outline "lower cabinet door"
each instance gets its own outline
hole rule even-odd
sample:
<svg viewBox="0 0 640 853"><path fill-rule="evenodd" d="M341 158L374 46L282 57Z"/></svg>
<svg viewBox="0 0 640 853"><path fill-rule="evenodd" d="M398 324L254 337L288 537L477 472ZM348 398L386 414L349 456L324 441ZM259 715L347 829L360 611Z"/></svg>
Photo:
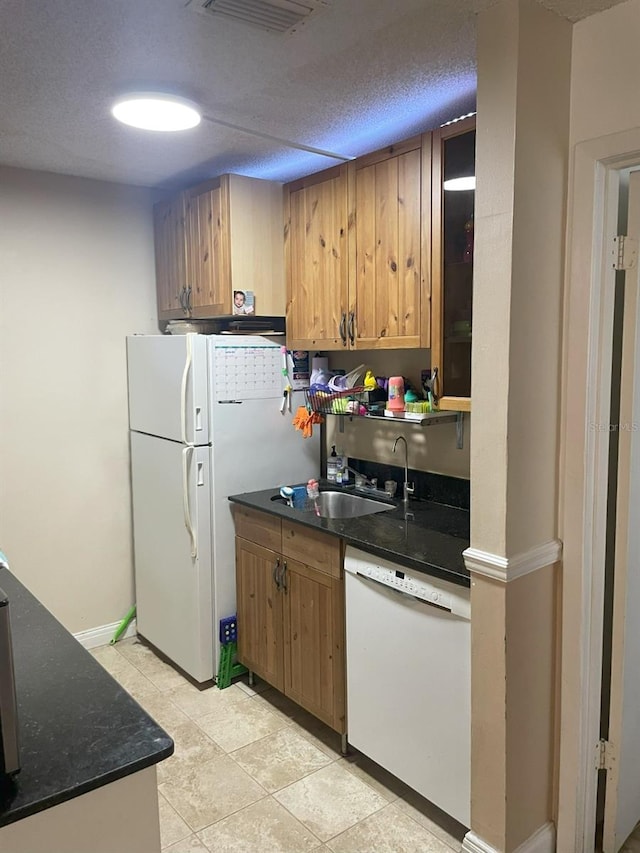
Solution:
<svg viewBox="0 0 640 853"><path fill-rule="evenodd" d="M346 732L345 696L343 580L335 578L287 558L284 578L286 586L285 597L285 694L339 732Z"/></svg>
<svg viewBox="0 0 640 853"><path fill-rule="evenodd" d="M282 570L282 557L274 552L240 538L236 538L236 568L238 635L238 660L279 690L284 691L283 652L283 604L284 594L275 582Z"/></svg>

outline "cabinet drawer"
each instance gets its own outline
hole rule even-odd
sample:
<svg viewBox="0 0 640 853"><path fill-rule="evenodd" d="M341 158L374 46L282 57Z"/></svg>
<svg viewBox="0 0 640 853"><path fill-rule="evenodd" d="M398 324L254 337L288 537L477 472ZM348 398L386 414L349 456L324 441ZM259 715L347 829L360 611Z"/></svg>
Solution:
<svg viewBox="0 0 640 853"><path fill-rule="evenodd" d="M236 504L234 508L236 535L244 539L277 552L281 552L281 521L278 517L272 516L266 513L250 509Z"/></svg>
<svg viewBox="0 0 640 853"><path fill-rule="evenodd" d="M340 539L288 521L282 521L282 552L285 556L289 557L336 578L342 577L342 543Z"/></svg>

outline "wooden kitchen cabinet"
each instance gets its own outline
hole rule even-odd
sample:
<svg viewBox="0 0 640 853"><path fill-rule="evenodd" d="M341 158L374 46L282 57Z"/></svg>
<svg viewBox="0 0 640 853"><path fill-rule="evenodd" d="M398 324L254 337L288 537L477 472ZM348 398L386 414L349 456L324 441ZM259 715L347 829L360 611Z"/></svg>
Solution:
<svg viewBox="0 0 640 853"><path fill-rule="evenodd" d="M343 557L341 541L326 534L243 507L235 507L238 634L238 659L247 667L341 734L346 732ZM274 544L280 542L277 551L264 546Z"/></svg>
<svg viewBox="0 0 640 853"><path fill-rule="evenodd" d="M430 318L428 265L430 234L430 172L431 134L424 134L360 158L351 164L351 200L355 225L350 231L351 277L348 334L351 347L364 349L383 348L413 348L429 346Z"/></svg>
<svg viewBox="0 0 640 853"><path fill-rule="evenodd" d="M340 733L346 732L345 704L344 627L344 583L342 578L336 578L293 560L286 559L285 650L285 682L284 693Z"/></svg>
<svg viewBox="0 0 640 853"><path fill-rule="evenodd" d="M348 229L347 166L343 165L310 176L286 185L284 189L284 209L285 223L284 236L287 289L287 343L290 349L313 349L328 350L341 349L347 346L348 266Z"/></svg>
<svg viewBox="0 0 640 853"><path fill-rule="evenodd" d="M231 314L232 297L230 277L227 195L219 180L184 192L185 200L187 231L187 253L188 285L191 289L189 302L190 316L198 318Z"/></svg>
<svg viewBox="0 0 640 853"><path fill-rule="evenodd" d="M188 315L185 299L187 276L187 249L186 220L183 194L179 194L174 197L157 203L154 207L154 233L158 316L162 320Z"/></svg>
<svg viewBox="0 0 640 853"><path fill-rule="evenodd" d="M474 209L475 190L471 189L454 191L445 188L445 181L475 174L475 116L441 128L433 134L432 209L433 232L432 241L432 307L431 368L438 367L440 408L444 410L471 411L471 373Z"/></svg>
<svg viewBox="0 0 640 853"><path fill-rule="evenodd" d="M233 290L253 291L256 316L282 316L285 311L284 261L280 226L283 208L282 184L236 175L225 175L184 191L154 206L158 314L161 321L186 317L201 319L232 314Z"/></svg>
<svg viewBox="0 0 640 853"><path fill-rule="evenodd" d="M285 246L287 289L287 335L290 348L331 350L340 349L410 348L429 345L430 325L429 280L431 134L424 134L335 168L302 179L285 186Z"/></svg>
<svg viewBox="0 0 640 853"><path fill-rule="evenodd" d="M283 608L284 598L274 580L281 568L282 560L280 555L237 536L236 549L237 615L240 628L238 635L238 656L244 665L261 676L280 691L284 691L284 623Z"/></svg>

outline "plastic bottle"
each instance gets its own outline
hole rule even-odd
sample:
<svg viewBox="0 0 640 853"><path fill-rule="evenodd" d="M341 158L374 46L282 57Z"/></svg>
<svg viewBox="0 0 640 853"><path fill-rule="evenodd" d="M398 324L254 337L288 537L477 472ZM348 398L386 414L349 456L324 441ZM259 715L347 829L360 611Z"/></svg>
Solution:
<svg viewBox="0 0 640 853"><path fill-rule="evenodd" d="M320 517L320 508L318 503L319 499L319 485L316 479L309 479L306 489L308 498L311 502L316 515Z"/></svg>
<svg viewBox="0 0 640 853"><path fill-rule="evenodd" d="M394 377L389 377L388 384L388 397L387 408L391 411L403 411L405 407L404 400L404 382L402 376L396 376Z"/></svg>
<svg viewBox="0 0 640 853"><path fill-rule="evenodd" d="M347 459L341 450L337 452L336 461L336 482L339 484L345 484L348 482Z"/></svg>
<svg viewBox="0 0 640 853"><path fill-rule="evenodd" d="M336 482L337 478L338 464L338 457L336 451L336 446L333 444L331 453L327 460L327 480L331 482Z"/></svg>

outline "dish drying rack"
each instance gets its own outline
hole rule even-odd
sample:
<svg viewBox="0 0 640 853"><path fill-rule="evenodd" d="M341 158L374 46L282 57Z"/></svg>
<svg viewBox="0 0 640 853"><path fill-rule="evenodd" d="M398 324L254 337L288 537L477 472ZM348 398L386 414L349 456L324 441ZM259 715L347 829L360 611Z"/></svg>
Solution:
<svg viewBox="0 0 640 853"><path fill-rule="evenodd" d="M309 409L320 414L340 416L339 432L344 432L344 416L383 420L389 422L413 423L425 426L441 423L456 423L456 444L458 449L462 449L464 440L464 421L462 412L440 411L425 412L411 411L385 413L384 402L380 401L376 391L371 391L363 386L343 390L330 392L305 390L305 398ZM369 407L376 404L381 407L369 412Z"/></svg>
<svg viewBox="0 0 640 853"><path fill-rule="evenodd" d="M312 411L322 414L347 415L360 416L360 407L370 402L370 392L362 386L348 389L330 392L305 390L306 403Z"/></svg>

